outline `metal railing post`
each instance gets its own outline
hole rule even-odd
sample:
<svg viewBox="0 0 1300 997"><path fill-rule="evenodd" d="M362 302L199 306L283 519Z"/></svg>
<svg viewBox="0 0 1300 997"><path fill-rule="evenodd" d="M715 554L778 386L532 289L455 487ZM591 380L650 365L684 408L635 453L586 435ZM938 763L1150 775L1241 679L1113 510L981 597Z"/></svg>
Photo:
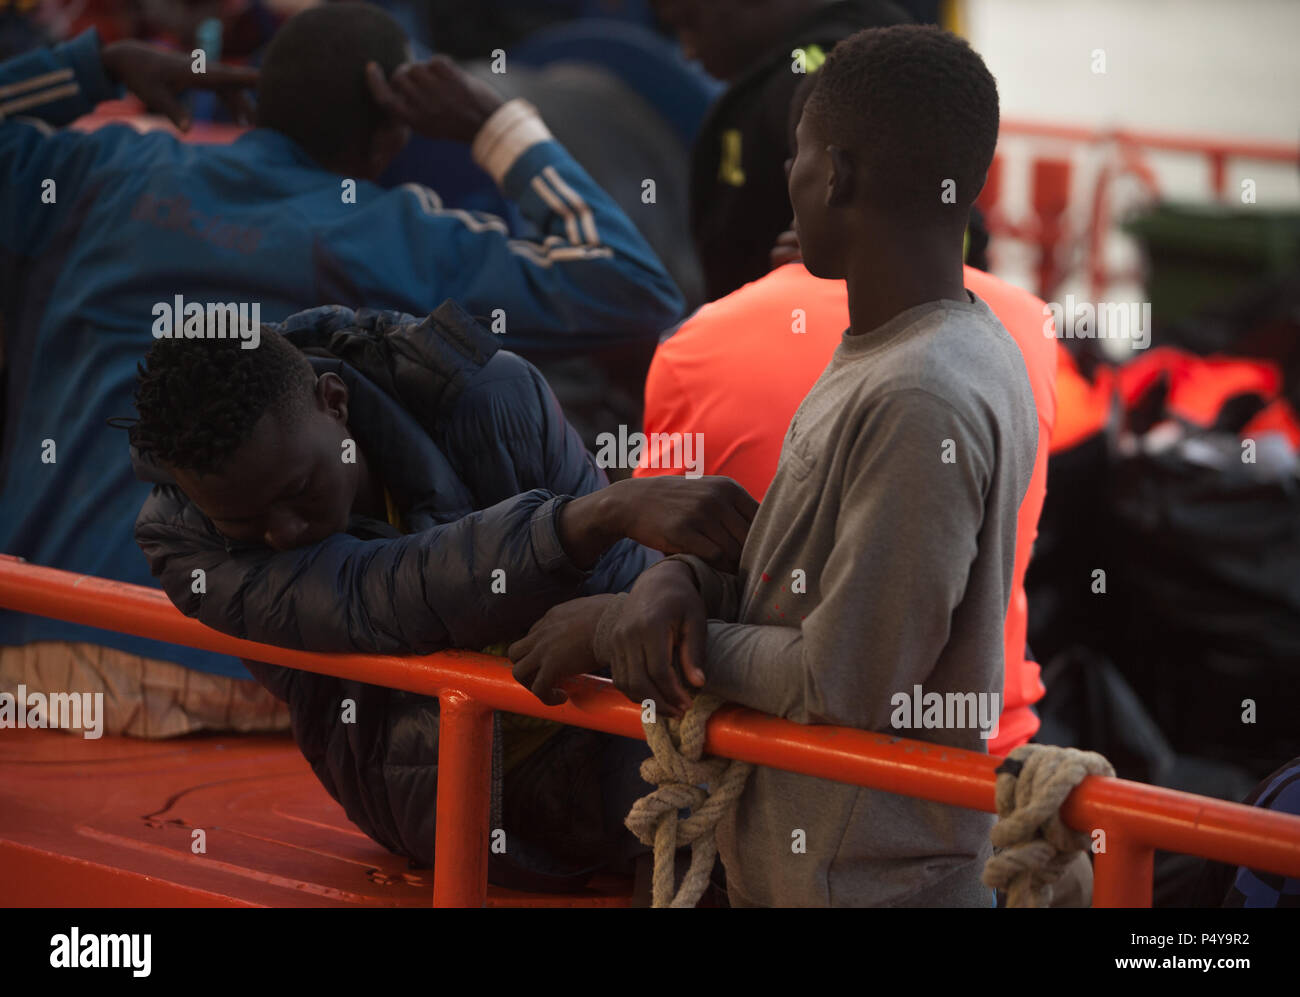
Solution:
<svg viewBox="0 0 1300 997"><path fill-rule="evenodd" d="M1107 829L1105 849L1094 855L1093 908L1151 908L1154 868L1154 849L1134 839L1119 828Z"/></svg>
<svg viewBox="0 0 1300 997"><path fill-rule="evenodd" d="M434 907L481 907L486 905L493 728L493 711L463 693L451 690L440 697L439 752L433 903Z"/></svg>

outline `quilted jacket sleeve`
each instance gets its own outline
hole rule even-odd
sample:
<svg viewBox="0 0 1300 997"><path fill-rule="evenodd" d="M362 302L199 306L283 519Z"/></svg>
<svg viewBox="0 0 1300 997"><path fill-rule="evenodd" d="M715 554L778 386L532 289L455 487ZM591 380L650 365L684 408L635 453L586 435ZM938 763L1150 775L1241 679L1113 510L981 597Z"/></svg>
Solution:
<svg viewBox="0 0 1300 997"><path fill-rule="evenodd" d="M586 574L570 562L559 543L555 520L563 499L538 488L447 524L399 538L364 540L339 533L313 546L280 553L261 546L229 546L175 485L157 485L142 508L134 536L169 597L181 611L215 629L244 639L310 651L376 653L427 653L450 646L478 647L517 636L552 605L578 594ZM502 567L513 582L505 595L490 595L494 569Z"/></svg>
<svg viewBox="0 0 1300 997"><path fill-rule="evenodd" d="M525 359L505 350L496 353L467 387L447 422L443 438L449 453L474 455L462 468L462 476L474 494L482 496L504 496L539 488L561 495L582 496L608 486L608 477L585 447L576 430L567 421L559 403L542 374ZM627 590L641 571L661 555L626 539L615 544L599 560L577 594L583 595Z"/></svg>

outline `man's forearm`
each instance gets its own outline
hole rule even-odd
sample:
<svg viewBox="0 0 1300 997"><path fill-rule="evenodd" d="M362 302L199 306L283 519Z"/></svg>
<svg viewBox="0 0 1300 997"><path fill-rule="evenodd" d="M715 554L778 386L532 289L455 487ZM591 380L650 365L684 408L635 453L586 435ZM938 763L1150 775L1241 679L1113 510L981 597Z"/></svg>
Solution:
<svg viewBox="0 0 1300 997"><path fill-rule="evenodd" d="M504 103L481 127L471 146L474 161L494 178L501 190L545 238L532 245L532 257L549 261L546 269L535 274L534 281L554 299L547 304L563 317L554 332L650 337L676 322L684 307L684 299L648 243L619 206L554 138L532 105L520 98Z"/></svg>
<svg viewBox="0 0 1300 997"><path fill-rule="evenodd" d="M621 500L615 484L564 503L559 513L557 527L560 543L572 563L583 571L592 569L604 552L625 535L619 527L618 504Z"/></svg>
<svg viewBox="0 0 1300 997"><path fill-rule="evenodd" d="M471 144L472 159L500 186L504 185L506 176L510 169L528 149L541 142L552 140L553 136L532 104L521 99L498 104L490 113L480 113L481 121Z"/></svg>
<svg viewBox="0 0 1300 997"><path fill-rule="evenodd" d="M314 651L393 654L426 653L451 646L476 648L517 636L552 606L576 596L584 576L562 551L557 532L559 499L538 488L454 521L396 538L365 540L337 533L308 548L277 552L255 547L229 549L183 502L175 485L159 486L145 503L135 530L136 540L174 606L216 630L263 643ZM193 587L194 570L202 569L206 589L196 594ZM495 589L498 569L509 583L503 591Z"/></svg>
<svg viewBox="0 0 1300 997"><path fill-rule="evenodd" d="M760 711L802 722L817 721L808 715L805 698L808 674L804 657L804 637L800 628L782 626L737 624L711 619L708 625L704 689L725 699Z"/></svg>

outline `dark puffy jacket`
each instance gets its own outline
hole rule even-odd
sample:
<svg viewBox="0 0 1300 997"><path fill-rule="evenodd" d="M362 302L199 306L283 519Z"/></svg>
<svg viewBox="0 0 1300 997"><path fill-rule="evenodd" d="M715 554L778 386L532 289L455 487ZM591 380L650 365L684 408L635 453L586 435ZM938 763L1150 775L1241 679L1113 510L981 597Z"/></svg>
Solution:
<svg viewBox="0 0 1300 997"><path fill-rule="evenodd" d="M519 636L553 604L590 593L624 591L656 555L625 539L609 550L589 573L578 569L565 555L557 535L557 515L566 498L592 492L608 482L567 422L543 377L526 361L508 351L452 301L422 320L398 313L323 307L296 314L281 324L263 326L263 335L281 332L308 355L315 370L336 372L350 389L348 429L381 476L400 511L406 536L384 522L354 515L347 532L290 552L226 541L161 469L132 449L137 476L157 483L137 518L135 537L170 598L183 612L226 634L286 647L318 651L410 654L456 647L480 648ZM394 852L431 864L436 787L437 701L425 697L256 662L246 662L261 682L290 705L295 738L320 780L360 828ZM355 723L341 723L341 700L355 701ZM204 594L191 591L196 568L204 570ZM504 570L505 593L492 592L495 570Z"/></svg>

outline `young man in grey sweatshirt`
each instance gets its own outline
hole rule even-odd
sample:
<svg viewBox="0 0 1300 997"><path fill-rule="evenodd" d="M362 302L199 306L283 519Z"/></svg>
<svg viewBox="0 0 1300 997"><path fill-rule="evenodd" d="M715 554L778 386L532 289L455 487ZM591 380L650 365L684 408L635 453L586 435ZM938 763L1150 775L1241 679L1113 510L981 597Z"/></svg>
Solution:
<svg viewBox="0 0 1300 997"><path fill-rule="evenodd" d="M549 702L558 676L605 663L625 694L675 713L689 703L688 685L796 722L848 725L982 752L994 732L1003 667L1002 627L1011 588L1017 512L1033 467L1038 423L1021 351L984 303L963 289L962 244L969 208L983 184L996 142L998 113L996 82L963 40L934 28L905 26L859 32L839 44L824 65L800 120L788 184L805 263L816 277L847 280L851 328L790 423L775 479L747 535L738 574L724 574L691 557L673 558L645 572L628 595L598 597L558 606L511 650L518 677ZM979 882L993 817L977 812L761 767L717 833L733 906L991 905L991 892Z"/></svg>

